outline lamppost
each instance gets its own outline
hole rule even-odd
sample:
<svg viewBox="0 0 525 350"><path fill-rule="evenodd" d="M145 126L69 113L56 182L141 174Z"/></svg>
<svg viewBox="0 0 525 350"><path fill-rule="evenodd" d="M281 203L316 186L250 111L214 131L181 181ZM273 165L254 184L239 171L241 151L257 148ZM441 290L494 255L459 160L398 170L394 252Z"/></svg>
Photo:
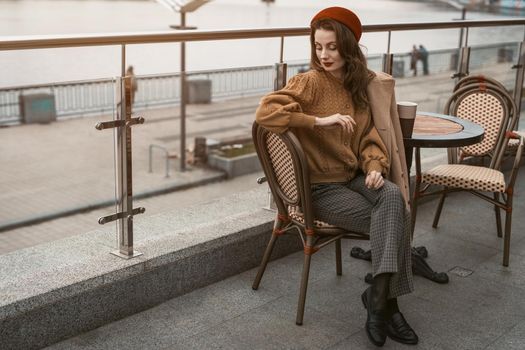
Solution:
<svg viewBox="0 0 525 350"><path fill-rule="evenodd" d="M180 87L181 91L180 114L180 171L186 171L186 109L187 91L186 81L185 58L185 42L181 41L180 64ZM185 30L196 29L197 27L186 25L186 12L193 12L203 5L211 1L212 0L192 0L188 1L182 0L155 0L173 11L180 13L180 25L170 25L171 28L179 30Z"/></svg>

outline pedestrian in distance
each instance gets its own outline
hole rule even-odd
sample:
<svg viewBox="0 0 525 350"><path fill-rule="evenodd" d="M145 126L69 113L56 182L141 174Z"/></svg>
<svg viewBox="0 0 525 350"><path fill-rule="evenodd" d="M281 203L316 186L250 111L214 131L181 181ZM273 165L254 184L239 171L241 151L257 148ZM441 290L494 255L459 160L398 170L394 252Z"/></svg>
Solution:
<svg viewBox="0 0 525 350"><path fill-rule="evenodd" d="M394 78L384 73L368 70L366 59L359 45L362 32L361 22L353 11L340 7L329 7L316 14L310 22L310 38L311 50L310 71L293 76L284 88L263 97L256 112L256 123L278 134L291 130L299 140L307 156L314 212L317 218L330 224L353 231L369 233L372 257L373 283L360 296L367 311L366 332L370 341L377 346L383 346L387 337L404 344L417 344L418 337L399 310L398 298L413 291L411 263L411 228L408 207L408 178L402 136L395 98Z"/></svg>
<svg viewBox="0 0 525 350"><path fill-rule="evenodd" d="M125 81L125 87L130 89L130 105L132 106L135 100L135 95L138 89L136 78L134 71L134 67L131 65L127 68L125 76L130 78L130 79Z"/></svg>
<svg viewBox="0 0 525 350"><path fill-rule="evenodd" d="M429 74L428 59L428 52L424 46L420 44L419 47L419 52L420 58L423 64L423 73L424 75L428 75Z"/></svg>
<svg viewBox="0 0 525 350"><path fill-rule="evenodd" d="M420 55L419 51L416 46L417 45L413 45L412 51L410 53L410 69L413 70L413 76L417 76L417 63L420 57Z"/></svg>

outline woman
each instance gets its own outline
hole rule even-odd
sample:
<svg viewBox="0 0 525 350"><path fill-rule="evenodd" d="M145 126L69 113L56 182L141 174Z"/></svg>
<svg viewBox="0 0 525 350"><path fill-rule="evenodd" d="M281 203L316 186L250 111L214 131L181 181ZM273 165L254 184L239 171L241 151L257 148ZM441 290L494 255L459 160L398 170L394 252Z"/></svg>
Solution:
<svg viewBox="0 0 525 350"><path fill-rule="evenodd" d="M361 36L361 22L351 10L339 7L330 7L319 12L311 21L311 70L293 77L284 88L263 98L256 113L256 121L265 128L278 133L291 129L300 141L306 153L312 185L312 198L316 217L326 222L349 230L370 233L374 282L362 295L362 301L367 310L366 332L371 342L382 347L387 337L406 344L416 344L419 340L398 309L397 298L413 290L410 251L410 221L407 209L408 197L408 186L401 133L396 107L393 78L383 73L375 73L367 69L366 61L358 43Z"/></svg>

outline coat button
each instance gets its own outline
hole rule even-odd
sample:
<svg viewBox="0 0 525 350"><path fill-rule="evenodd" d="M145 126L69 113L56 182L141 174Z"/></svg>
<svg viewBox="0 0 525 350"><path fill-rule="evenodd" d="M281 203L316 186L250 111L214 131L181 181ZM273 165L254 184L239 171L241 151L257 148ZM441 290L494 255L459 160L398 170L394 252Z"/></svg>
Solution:
<svg viewBox="0 0 525 350"><path fill-rule="evenodd" d="M346 142L345 140L344 145L347 146L348 144L347 140Z"/></svg>

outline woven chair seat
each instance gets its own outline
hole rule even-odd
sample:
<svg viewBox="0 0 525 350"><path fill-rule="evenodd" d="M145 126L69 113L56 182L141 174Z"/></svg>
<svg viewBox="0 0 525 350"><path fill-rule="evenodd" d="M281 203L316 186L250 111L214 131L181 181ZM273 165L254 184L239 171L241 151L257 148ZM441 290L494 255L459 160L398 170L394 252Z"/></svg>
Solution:
<svg viewBox="0 0 525 350"><path fill-rule="evenodd" d="M492 192L504 192L506 187L503 174L499 171L485 167L459 164L446 164L437 166L422 174L422 182L450 187Z"/></svg>
<svg viewBox="0 0 525 350"><path fill-rule="evenodd" d="M293 220L298 222L303 225L305 224L304 218L304 214L297 210L296 207L289 207L289 214L292 219ZM314 226L317 228L337 228L337 226L334 226L320 220L318 220L314 219Z"/></svg>

